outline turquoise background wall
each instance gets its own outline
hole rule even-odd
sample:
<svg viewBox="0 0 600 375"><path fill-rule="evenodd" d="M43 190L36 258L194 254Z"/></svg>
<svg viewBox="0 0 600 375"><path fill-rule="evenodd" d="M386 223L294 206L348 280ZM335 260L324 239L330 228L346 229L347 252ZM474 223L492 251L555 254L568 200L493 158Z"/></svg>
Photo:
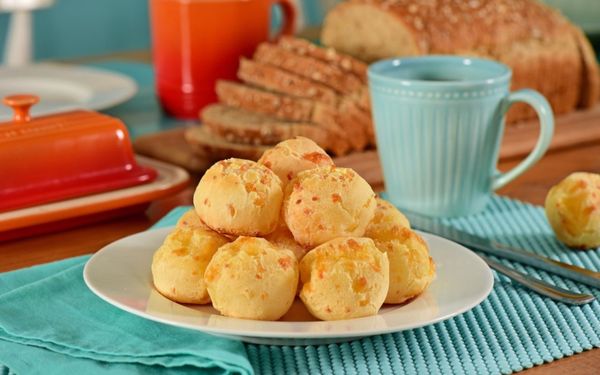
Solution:
<svg viewBox="0 0 600 375"><path fill-rule="evenodd" d="M57 0L54 6L34 12L34 55L36 59L57 58L64 58L89 55L96 55L116 51L148 48L150 44L150 37L148 25L148 15L147 0ZM9 16L3 13L0 17L0 39L2 47L6 38Z"/></svg>
<svg viewBox="0 0 600 375"><path fill-rule="evenodd" d="M34 55L36 60L52 58L69 58L73 57L104 54L117 51L147 49L150 45L150 37L148 17L148 0L56 0L54 6L34 12ZM304 0L302 6L306 24L319 24L323 11L318 0ZM2 58L4 44L6 37L9 18L8 14L0 14L0 58ZM274 18L279 17L279 12L275 12Z"/></svg>

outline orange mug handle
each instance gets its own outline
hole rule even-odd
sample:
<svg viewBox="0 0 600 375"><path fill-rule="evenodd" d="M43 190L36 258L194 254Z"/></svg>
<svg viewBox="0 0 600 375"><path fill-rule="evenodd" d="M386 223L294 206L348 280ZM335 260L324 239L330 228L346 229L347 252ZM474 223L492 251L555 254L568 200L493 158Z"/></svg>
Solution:
<svg viewBox="0 0 600 375"><path fill-rule="evenodd" d="M278 34L273 38L276 40L283 35L293 35L295 31L297 18L297 13L296 8L292 0L275 0L274 3L280 6L282 10L284 18L282 27Z"/></svg>

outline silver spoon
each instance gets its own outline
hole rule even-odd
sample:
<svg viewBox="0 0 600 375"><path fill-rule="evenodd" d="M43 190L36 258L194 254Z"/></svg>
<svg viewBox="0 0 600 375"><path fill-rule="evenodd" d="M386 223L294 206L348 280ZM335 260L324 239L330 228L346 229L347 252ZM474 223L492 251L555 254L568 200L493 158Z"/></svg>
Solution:
<svg viewBox="0 0 600 375"><path fill-rule="evenodd" d="M595 300L595 296L588 294L584 294L573 292L563 288L553 285L534 277L530 276L493 260L482 255L478 254L491 268L518 283L540 294L564 303L574 305L581 305L589 303Z"/></svg>

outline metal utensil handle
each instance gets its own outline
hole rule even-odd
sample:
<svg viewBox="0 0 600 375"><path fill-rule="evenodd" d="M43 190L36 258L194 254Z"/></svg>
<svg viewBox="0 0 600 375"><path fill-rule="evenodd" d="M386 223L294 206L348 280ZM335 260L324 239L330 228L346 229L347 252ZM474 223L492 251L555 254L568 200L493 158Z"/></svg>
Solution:
<svg viewBox="0 0 600 375"><path fill-rule="evenodd" d="M539 268L559 275L568 278L587 284L596 288L600 288L600 272L594 271L570 264L548 258L532 252L527 252L493 241L492 244L500 256Z"/></svg>
<svg viewBox="0 0 600 375"><path fill-rule="evenodd" d="M577 293L551 284L513 269L484 256L480 255L480 256L491 268L524 286L540 294L561 302L574 305L580 305L589 303L595 300L593 295Z"/></svg>

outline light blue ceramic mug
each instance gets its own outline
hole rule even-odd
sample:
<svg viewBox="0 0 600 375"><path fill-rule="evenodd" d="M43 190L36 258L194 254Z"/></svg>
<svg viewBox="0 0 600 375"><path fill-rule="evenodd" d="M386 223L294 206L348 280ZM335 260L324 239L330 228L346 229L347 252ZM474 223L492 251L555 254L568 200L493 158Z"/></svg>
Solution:
<svg viewBox="0 0 600 375"><path fill-rule="evenodd" d="M419 57L388 59L372 64L368 69L368 79L379 155L381 160L388 200L399 207L431 216L444 217L467 215L483 210L493 191L504 186L536 163L546 151L552 138L554 126L552 111L546 99L536 91L526 89L509 93L511 71L507 66L490 60L452 56L424 56ZM538 114L541 130L536 146L526 159L507 173L499 173L496 167L504 126L504 115L513 102L525 102L532 106Z"/></svg>

